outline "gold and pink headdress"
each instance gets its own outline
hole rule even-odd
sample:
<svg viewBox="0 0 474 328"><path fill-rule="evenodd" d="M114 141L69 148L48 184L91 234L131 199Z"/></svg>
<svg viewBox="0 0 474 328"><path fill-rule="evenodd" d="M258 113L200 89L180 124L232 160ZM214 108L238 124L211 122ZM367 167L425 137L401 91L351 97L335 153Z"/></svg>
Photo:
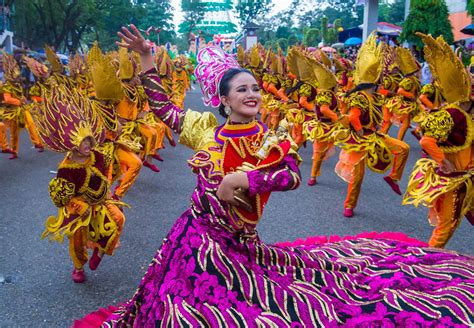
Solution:
<svg viewBox="0 0 474 328"><path fill-rule="evenodd" d="M65 84L52 86L50 91L46 92L44 96L44 102L42 110L33 112L33 117L40 136L48 148L57 152L64 152L77 149L82 141L87 137L91 137L95 143L101 143L105 138L105 132L99 116L93 109L90 100L75 89L70 89Z"/></svg>
<svg viewBox="0 0 474 328"><path fill-rule="evenodd" d="M10 81L17 81L20 76L20 69L18 64L13 55L10 54L4 51L3 50L2 55L4 74L5 80Z"/></svg>
<svg viewBox="0 0 474 328"><path fill-rule="evenodd" d="M218 47L213 46L201 49L197 56L197 60L198 64L195 70L195 75L200 85L203 96L203 100L206 106L211 106L217 108L221 103L219 91L220 81L227 70L234 68L241 68L234 56L228 54Z"/></svg>
<svg viewBox="0 0 474 328"><path fill-rule="evenodd" d="M26 64L35 77L42 80L46 80L49 77L50 73L48 67L42 63L38 62L36 59L29 57L24 57L23 59Z"/></svg>

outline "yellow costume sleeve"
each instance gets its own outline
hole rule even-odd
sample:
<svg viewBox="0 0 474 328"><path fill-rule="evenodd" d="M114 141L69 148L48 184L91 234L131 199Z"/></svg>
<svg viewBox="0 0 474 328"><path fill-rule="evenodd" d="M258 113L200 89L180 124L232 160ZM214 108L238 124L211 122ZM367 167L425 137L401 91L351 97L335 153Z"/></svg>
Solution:
<svg viewBox="0 0 474 328"><path fill-rule="evenodd" d="M58 178L56 177L51 180L49 184L49 190L50 196L55 206L59 207L63 207L67 205L76 194L75 189L75 185L67 180L62 178Z"/></svg>
<svg viewBox="0 0 474 328"><path fill-rule="evenodd" d="M187 146L196 151L202 149L207 143L215 141L214 137L215 131L218 125L218 122L215 116L210 112L206 112L202 113L190 110L188 110L185 115L180 135L179 142Z"/></svg>

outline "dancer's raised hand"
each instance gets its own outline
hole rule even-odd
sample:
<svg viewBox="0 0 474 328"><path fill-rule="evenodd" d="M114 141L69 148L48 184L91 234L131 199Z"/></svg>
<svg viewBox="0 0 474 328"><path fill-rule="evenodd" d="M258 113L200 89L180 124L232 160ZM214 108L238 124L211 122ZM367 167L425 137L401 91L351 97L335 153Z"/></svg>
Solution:
<svg viewBox="0 0 474 328"><path fill-rule="evenodd" d="M121 31L117 32L118 36L123 40L120 42L115 42L118 46L127 48L140 54L141 58L141 64L143 72L146 72L154 67L152 54L151 51L152 46L150 42L145 39L135 25L131 24L128 28L124 26L121 29Z"/></svg>
<svg viewBox="0 0 474 328"><path fill-rule="evenodd" d="M142 55L149 53L151 50L151 45L142 35L135 25L131 24L128 28L124 26L121 29L121 31L117 32L118 36L122 39L122 42L116 42L117 46L125 47Z"/></svg>

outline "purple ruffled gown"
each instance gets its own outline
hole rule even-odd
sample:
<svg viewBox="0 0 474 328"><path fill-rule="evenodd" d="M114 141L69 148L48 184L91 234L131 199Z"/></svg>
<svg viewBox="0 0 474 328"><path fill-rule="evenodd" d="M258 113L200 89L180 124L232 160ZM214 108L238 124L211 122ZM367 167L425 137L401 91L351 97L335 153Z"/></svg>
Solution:
<svg viewBox="0 0 474 328"><path fill-rule="evenodd" d="M228 206L217 199L216 192L222 177L217 171L215 157L222 153L222 147L215 146L197 151L189 162L198 178L197 186L192 196L192 205L176 222L160 247L132 299L111 316L102 326L169 327L376 327L440 327L467 326L473 324L474 258L448 251L422 247L419 243L379 239L360 239L321 244L306 244L286 246L268 245L260 241L254 225L247 224L237 229ZM298 167L294 157L287 155L278 166L267 170L248 172L251 195L272 191L282 191L296 188L300 181ZM144 75L143 80L152 110L176 131L185 115L169 102L160 85L159 77L153 69ZM192 125L198 130L207 124L202 121Z"/></svg>

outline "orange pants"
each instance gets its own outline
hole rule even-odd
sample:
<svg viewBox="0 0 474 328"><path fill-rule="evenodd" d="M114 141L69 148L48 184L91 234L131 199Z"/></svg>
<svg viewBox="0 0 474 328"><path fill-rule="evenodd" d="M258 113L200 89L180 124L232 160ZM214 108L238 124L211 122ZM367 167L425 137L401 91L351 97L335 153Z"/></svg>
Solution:
<svg viewBox="0 0 474 328"><path fill-rule="evenodd" d="M35 126L30 112L25 110L24 113L25 127L28 131L30 139L34 146L41 146L42 148L42 143ZM20 128L18 120L14 119L15 120L10 120L6 122L6 123L10 130L10 142L12 150L16 153L18 153Z"/></svg>
<svg viewBox="0 0 474 328"><path fill-rule="evenodd" d="M0 147L2 150L6 150L9 148L7 138L7 127L4 122L0 122Z"/></svg>
<svg viewBox="0 0 474 328"><path fill-rule="evenodd" d="M393 180L398 181L401 179L409 154L409 146L404 142L388 136L384 136L384 141L393 156L393 161L391 173L389 175ZM351 182L349 182L347 196L344 205L345 208L355 208L359 197L363 179L365 172L365 158L356 163L353 168L353 178Z"/></svg>
<svg viewBox="0 0 474 328"><path fill-rule="evenodd" d="M170 143L173 142L174 142L172 131L170 127L166 125L165 124L166 129L165 130L165 135Z"/></svg>
<svg viewBox="0 0 474 328"><path fill-rule="evenodd" d="M88 260L88 231L87 227L82 227L76 231L72 237L69 237L69 253L74 266L77 269L82 269L84 265ZM105 254L112 255L116 247L125 222L125 216L116 205L112 204L106 204L107 210L110 217L117 225L118 233L114 240L110 243L109 248L105 250Z"/></svg>
<svg viewBox="0 0 474 328"><path fill-rule="evenodd" d="M24 113L25 122L25 126L28 131L30 138L31 142L36 146L42 146L42 142L36 129L36 127L32 118L31 113L27 110L25 110Z"/></svg>
<svg viewBox="0 0 474 328"><path fill-rule="evenodd" d="M403 140L406 133L410 125L410 116L407 114L403 115L398 116L400 121L401 121L401 126L399 127L399 131L397 137L398 140ZM388 132L392 124L391 118L394 116L384 105L383 110L383 119L384 121L381 130L382 133L388 134Z"/></svg>
<svg viewBox="0 0 474 328"><path fill-rule="evenodd" d="M346 199L344 203L344 208L355 208L359 197L363 180L365 173L365 167L366 161L365 157L354 166L352 170L353 178L351 182L349 182L348 187Z"/></svg>
<svg viewBox="0 0 474 328"><path fill-rule="evenodd" d="M119 147L116 152L121 170L124 173L118 184L115 190L115 194L119 197L122 198L128 190L133 184L138 176L143 164L139 157L133 152L123 147Z"/></svg>
<svg viewBox="0 0 474 328"><path fill-rule="evenodd" d="M295 123L291 131L291 136L295 143L299 146L301 146L305 140L304 141L303 130L303 124Z"/></svg>
<svg viewBox="0 0 474 328"><path fill-rule="evenodd" d="M156 130L157 136L155 147L155 151L164 148L164 141L165 135L167 132L167 126L162 122L160 121L153 124L152 127Z"/></svg>
<svg viewBox="0 0 474 328"><path fill-rule="evenodd" d="M331 143L327 141L321 141L315 140L313 144L313 152L312 161L311 176L312 178L320 176L321 167L322 163L323 162L328 151L333 147L333 143Z"/></svg>
<svg viewBox="0 0 474 328"><path fill-rule="evenodd" d="M150 125L146 124L139 124L139 128L140 134L144 137L145 141L145 143L144 152L145 156L152 155L155 153L155 148L157 136L156 130L151 127Z"/></svg>
<svg viewBox="0 0 474 328"><path fill-rule="evenodd" d="M461 213L461 205L466 195L465 192L465 187L464 185L453 191L447 192L440 196L436 201L433 208L430 209L430 216L436 216L437 221L436 226L432 233L431 237L428 244L433 247L444 248L461 222L462 220Z"/></svg>

